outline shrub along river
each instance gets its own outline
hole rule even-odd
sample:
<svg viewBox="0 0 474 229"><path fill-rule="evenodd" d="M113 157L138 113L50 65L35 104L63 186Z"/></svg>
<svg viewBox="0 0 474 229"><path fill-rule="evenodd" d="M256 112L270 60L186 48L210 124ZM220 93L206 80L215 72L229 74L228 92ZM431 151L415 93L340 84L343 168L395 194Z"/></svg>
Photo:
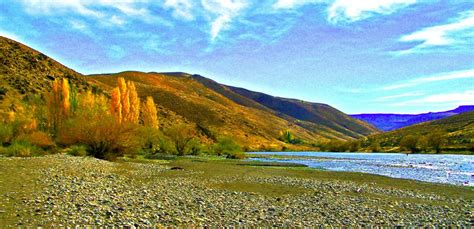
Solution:
<svg viewBox="0 0 474 229"><path fill-rule="evenodd" d="M397 178L411 179L429 182L444 183L469 186L474 186L474 155L454 155L444 154L440 155L424 154L411 154L387 153L339 153L317 152L253 152L254 155L279 155L276 157L270 157L260 158L254 157L249 159L252 160L271 162L285 162L303 164L315 168L336 171L343 171L358 172L382 175Z"/></svg>

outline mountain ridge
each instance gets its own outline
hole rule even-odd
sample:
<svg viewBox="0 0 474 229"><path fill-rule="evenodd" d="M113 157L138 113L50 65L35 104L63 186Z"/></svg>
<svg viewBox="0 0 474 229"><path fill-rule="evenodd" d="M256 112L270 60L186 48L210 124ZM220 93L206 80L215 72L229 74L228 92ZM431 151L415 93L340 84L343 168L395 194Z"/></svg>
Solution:
<svg viewBox="0 0 474 229"><path fill-rule="evenodd" d="M237 142L251 150L273 149L278 150L285 148L304 150L312 149L310 145L302 146L288 144L279 140L281 131L288 130L296 137L310 143L323 143L333 139L348 140L379 132L367 124L351 118L342 112L327 105L313 105L317 106L327 106L328 113L319 118L302 120L294 114L281 109L276 109L243 93L237 93L234 87L223 85L199 75L180 72L170 72L166 73L130 71L115 73L84 75L73 70L36 50L12 40L0 36L0 62L5 64L0 67L0 111L7 112L11 110L12 104L19 104L26 97L30 95L42 95L51 88L51 82L59 78L66 78L81 91L93 89L101 93L109 94L110 90L116 85L117 78L121 77L135 82L138 92L142 99L148 96L152 96L158 105L158 111L161 128L166 128L178 122L183 122L195 126L203 141L215 141L216 136L226 136L235 138ZM289 102L294 106L312 105L310 103L290 99L271 97L273 102ZM307 111L312 111L310 107L306 107ZM309 118L315 113L308 113ZM261 95L264 93L252 92ZM339 118L344 120L335 120Z"/></svg>
<svg viewBox="0 0 474 229"><path fill-rule="evenodd" d="M350 116L372 124L382 131L390 131L417 124L430 121L437 120L444 118L449 117L467 112L474 111L474 105L461 105L454 109L446 111L434 112L429 112L417 114L405 114L383 113L372 113L354 114L350 115Z"/></svg>
<svg viewBox="0 0 474 229"><path fill-rule="evenodd" d="M443 146L444 150L457 151L472 151L474 146L474 111L469 111L463 113L440 119L416 124L398 129L373 135L368 137L369 141L378 143L385 148L395 148L400 147L400 143L405 136L414 136L418 138L422 136L428 136L431 134L436 134L441 136L444 141Z"/></svg>

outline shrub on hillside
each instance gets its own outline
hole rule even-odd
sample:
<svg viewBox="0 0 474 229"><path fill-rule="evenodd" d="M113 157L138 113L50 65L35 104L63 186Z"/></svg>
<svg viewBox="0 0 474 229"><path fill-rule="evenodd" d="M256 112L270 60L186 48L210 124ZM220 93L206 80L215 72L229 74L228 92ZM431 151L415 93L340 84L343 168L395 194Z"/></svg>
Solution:
<svg viewBox="0 0 474 229"><path fill-rule="evenodd" d="M14 141L11 145L2 149L1 152L3 155L13 157L28 157L33 156L44 155L44 151L41 149L37 147L30 144L29 142L25 141Z"/></svg>
<svg viewBox="0 0 474 229"><path fill-rule="evenodd" d="M225 138L220 138L216 144L212 147L214 153L220 156L225 156L228 158L238 159L242 159L246 156L243 152L241 147L231 138L223 137Z"/></svg>
<svg viewBox="0 0 474 229"><path fill-rule="evenodd" d="M67 154L71 155L72 156L79 156L84 157L82 156L87 156L87 147L83 145L73 145L67 150Z"/></svg>
<svg viewBox="0 0 474 229"><path fill-rule="evenodd" d="M472 152L474 152L474 143L470 143L467 147L468 150Z"/></svg>
<svg viewBox="0 0 474 229"><path fill-rule="evenodd" d="M382 149L380 145L379 141L375 140L371 140L373 141L371 142L368 148L370 152L381 152L382 150Z"/></svg>
<svg viewBox="0 0 474 229"><path fill-rule="evenodd" d="M13 129L11 125L5 124L3 122L1 126L0 124L0 145L2 145L9 144L13 139L14 138L13 133Z"/></svg>
<svg viewBox="0 0 474 229"><path fill-rule="evenodd" d="M361 146L361 142L359 141L352 141L348 143L348 147L350 152L358 152L360 150Z"/></svg>
<svg viewBox="0 0 474 229"><path fill-rule="evenodd" d="M196 135L196 133L194 129L191 125L185 124L177 124L165 130L165 133L174 147L175 151L179 157L180 156L187 155L191 148L191 144Z"/></svg>
<svg viewBox="0 0 474 229"><path fill-rule="evenodd" d="M280 136L277 138L281 141L286 142L284 143L295 144L299 144L303 143L303 140L294 136L289 130L284 130L286 131L280 131Z"/></svg>
<svg viewBox="0 0 474 229"><path fill-rule="evenodd" d="M89 117L89 115L80 115L77 117L71 119L59 129L58 140L59 143L65 145L73 145L77 144L86 146L88 154L100 159L112 160L125 155L132 156L141 150L143 143L143 138L141 138L139 130L140 126L136 124L127 122L119 123L110 115L104 114L102 115L94 115L94 117Z"/></svg>
<svg viewBox="0 0 474 229"><path fill-rule="evenodd" d="M30 143L32 145L39 147L43 149L49 149L54 148L55 144L51 138L47 133L40 131L35 131L28 134L23 135L17 138L21 141L26 141Z"/></svg>
<svg viewBox="0 0 474 229"><path fill-rule="evenodd" d="M160 158L164 155L176 155L177 153L173 143L170 139L157 129L148 127L141 127L140 130L140 135L142 136L144 144L143 145L142 151L145 157L152 159L156 158Z"/></svg>
<svg viewBox="0 0 474 229"><path fill-rule="evenodd" d="M400 146L402 149L410 151L411 153L415 153L419 150L417 148L418 139L416 136L410 135L406 135L408 136L404 136L400 141Z"/></svg>
<svg viewBox="0 0 474 229"><path fill-rule="evenodd" d="M446 140L444 137L442 132L434 132L428 135L428 144L431 148L435 150L436 153L441 153L441 150L443 146L446 142Z"/></svg>

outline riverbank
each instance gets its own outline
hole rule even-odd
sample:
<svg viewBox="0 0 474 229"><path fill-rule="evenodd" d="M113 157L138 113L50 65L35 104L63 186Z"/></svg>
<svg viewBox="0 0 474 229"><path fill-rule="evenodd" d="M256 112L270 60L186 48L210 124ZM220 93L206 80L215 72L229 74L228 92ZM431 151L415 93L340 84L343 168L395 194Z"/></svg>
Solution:
<svg viewBox="0 0 474 229"><path fill-rule="evenodd" d="M278 166L273 164L232 160L201 158L184 158L157 161L141 160L110 162L89 158L55 155L35 158L0 158L0 224L15 227L19 225L49 226L54 225L123 225L151 226L156 225L211 226L311 226L323 224L340 225L451 225L472 224L474 201L474 190L469 188L418 182L357 173L320 171L294 165Z"/></svg>

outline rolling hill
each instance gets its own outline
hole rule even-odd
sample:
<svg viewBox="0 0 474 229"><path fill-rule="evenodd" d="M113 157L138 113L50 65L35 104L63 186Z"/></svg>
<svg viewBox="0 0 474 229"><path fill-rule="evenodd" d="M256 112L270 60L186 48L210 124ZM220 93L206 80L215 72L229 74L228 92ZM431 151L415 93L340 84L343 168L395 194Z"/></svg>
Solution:
<svg viewBox="0 0 474 229"><path fill-rule="evenodd" d="M332 139L339 139L346 140L362 136L366 133L376 133L375 129L367 125L367 132L359 133L354 130L342 128L336 129L337 124L328 125L331 121L327 119L326 123L298 119L290 115L284 114L233 91L231 87L225 86L201 76L182 73L147 73L130 71L121 73L92 75L88 77L89 82L109 90L116 84L116 78L121 77L135 82L140 96L152 96L159 105L181 116L187 121L197 124L198 128L205 132L234 137L241 143L246 145L253 149L282 147L283 143L277 140L280 131L288 129L296 136L311 142L322 142ZM334 109L334 114L343 117L349 117ZM363 123L355 120L356 124Z"/></svg>
<svg viewBox="0 0 474 229"><path fill-rule="evenodd" d="M215 141L215 137L226 136L234 138L242 145L254 150L290 148L309 149L286 144L277 139L281 130L289 130L297 137L312 143L325 142L332 139L347 140L378 132L375 128L361 121L352 118L328 105L311 103L290 99L280 98L223 85L201 76L184 73L147 73L130 71L112 74L104 74L85 76L63 65L41 53L15 41L6 38L0 37L0 74L0 111L12 110L19 101L30 95L42 95L50 89L51 82L57 78L67 78L81 90L92 89L100 93L108 93L116 84L116 78L122 77L135 82L140 96L152 96L158 105L158 110L161 128L165 128L177 122L185 122L194 125L204 141ZM268 100L258 99L262 97Z"/></svg>
<svg viewBox="0 0 474 229"><path fill-rule="evenodd" d="M51 86L52 81L57 78L68 78L74 84L78 86L80 90L92 87L90 86L82 75L64 66L58 62L37 51L30 48L22 44L4 37L0 37L0 110L13 109L24 96L34 94L41 94L48 90Z"/></svg>
<svg viewBox="0 0 474 229"><path fill-rule="evenodd" d="M474 105L468 105L464 106L460 106L457 108L452 110L440 112L432 112L420 114L413 114L415 115L407 114L363 114L351 115L351 117L370 123L379 129L383 131L390 131L420 123L444 118L471 111L474 111Z"/></svg>
<svg viewBox="0 0 474 229"><path fill-rule="evenodd" d="M382 147L397 147L404 136L412 135L415 136L426 136L433 133L439 133L446 140L444 149L455 150L468 150L474 143L474 111L472 111L437 120L426 122L403 128L370 136L369 139L379 142Z"/></svg>

